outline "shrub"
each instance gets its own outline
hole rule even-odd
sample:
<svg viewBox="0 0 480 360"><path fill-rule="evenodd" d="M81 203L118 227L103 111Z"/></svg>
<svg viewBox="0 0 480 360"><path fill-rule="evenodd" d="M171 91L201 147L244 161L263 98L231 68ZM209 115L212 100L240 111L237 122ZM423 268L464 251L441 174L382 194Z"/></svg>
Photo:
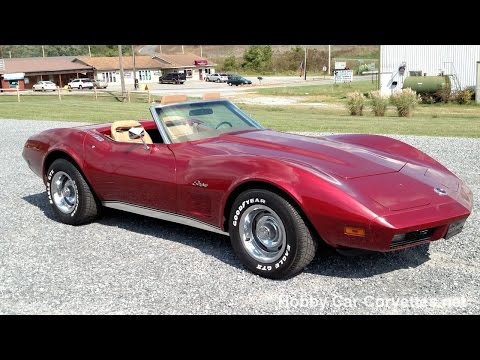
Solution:
<svg viewBox="0 0 480 360"><path fill-rule="evenodd" d="M365 96L361 93L357 91L355 91L355 92L347 94L347 107L349 111L351 116L357 115L362 116L363 114L363 110L365 103Z"/></svg>
<svg viewBox="0 0 480 360"><path fill-rule="evenodd" d="M448 103L452 98L451 89L450 85L449 85L441 87L439 90L438 89L434 96L440 101L444 103Z"/></svg>
<svg viewBox="0 0 480 360"><path fill-rule="evenodd" d="M359 66L358 70L358 74L361 75L364 71L368 71L370 70L370 66L367 64L363 64Z"/></svg>
<svg viewBox="0 0 480 360"><path fill-rule="evenodd" d="M455 101L459 104L468 104L472 100L474 93L471 89L467 88L462 89L464 90L460 90L455 93L454 96Z"/></svg>
<svg viewBox="0 0 480 360"><path fill-rule="evenodd" d="M378 90L376 91L371 91L369 94L369 98L371 99L370 103L373 113L374 111L375 116L384 116L388 105L389 99L388 97L382 96Z"/></svg>
<svg viewBox="0 0 480 360"><path fill-rule="evenodd" d="M417 106L421 99L419 95L414 91L410 88L406 88L394 93L390 99L391 103L397 108L398 115L402 117L411 117L413 109Z"/></svg>

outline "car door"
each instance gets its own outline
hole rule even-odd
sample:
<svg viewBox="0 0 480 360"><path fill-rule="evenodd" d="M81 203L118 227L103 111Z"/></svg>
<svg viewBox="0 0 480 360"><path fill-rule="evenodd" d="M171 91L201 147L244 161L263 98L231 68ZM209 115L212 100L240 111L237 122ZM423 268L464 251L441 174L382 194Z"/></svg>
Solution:
<svg viewBox="0 0 480 360"><path fill-rule="evenodd" d="M176 212L176 174L175 159L173 154L166 144L150 144L148 150L140 143L125 143L108 140L99 141L99 137L87 136L85 144L85 164L89 179L98 195L105 201L118 201L171 212Z"/></svg>

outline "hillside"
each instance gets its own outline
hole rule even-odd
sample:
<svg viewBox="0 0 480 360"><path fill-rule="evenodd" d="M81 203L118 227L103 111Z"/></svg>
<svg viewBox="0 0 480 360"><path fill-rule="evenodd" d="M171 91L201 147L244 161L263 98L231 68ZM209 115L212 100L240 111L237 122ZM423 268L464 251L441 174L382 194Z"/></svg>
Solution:
<svg viewBox="0 0 480 360"><path fill-rule="evenodd" d="M0 58L17 57L62 56L81 56L89 55L88 45L44 45L42 50L42 45L0 45ZM217 60L221 60L228 56L232 56L241 57L250 45L183 45L183 51L193 53ZM332 57L359 58L378 58L379 45L332 45ZM182 53L182 45L134 45L136 53L145 55L160 52L168 54ZM90 45L90 51L93 56L118 56L118 45ZM297 45L271 45L274 54L282 54L297 46ZM320 51L328 51L328 45L308 45L308 49L316 49ZM131 53L131 45L123 45L123 52L126 56ZM299 45L303 48L306 45Z"/></svg>
<svg viewBox="0 0 480 360"><path fill-rule="evenodd" d="M250 45L183 45L183 51L205 56L214 59L220 59L232 55L238 57L242 56L245 51ZM331 45L332 57L344 57L357 58L361 57L368 58L378 58L379 49L379 45ZM144 48L141 53L145 54L151 52L160 52L168 54L182 53L182 45L135 45L136 52ZM274 53L284 53L297 46L303 47L306 45L271 45L272 49ZM307 45L308 49L316 49L322 51L328 51L328 45Z"/></svg>

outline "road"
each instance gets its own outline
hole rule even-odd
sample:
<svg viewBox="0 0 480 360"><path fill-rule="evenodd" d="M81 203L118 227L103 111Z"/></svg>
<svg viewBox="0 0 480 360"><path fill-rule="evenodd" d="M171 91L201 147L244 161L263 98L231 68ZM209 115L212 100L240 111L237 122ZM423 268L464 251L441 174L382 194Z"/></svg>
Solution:
<svg viewBox="0 0 480 360"><path fill-rule="evenodd" d="M223 96L228 96L237 94L241 92L249 92L264 88L279 87L302 86L306 86L330 84L334 83L333 78L327 76L324 80L323 76L307 77L307 81L297 76L265 76L261 81L255 76L245 76L245 78L252 81L252 85L234 86L230 86L225 83L217 83L188 79L183 85L171 84L148 83L147 85L150 91L153 95L166 95L183 94L194 97L201 97L203 93L211 91L219 92ZM114 85L110 84L107 90L114 91L121 91L120 85ZM357 76L353 78L354 82L361 81L370 81L368 77ZM129 85L126 90L133 90L133 85Z"/></svg>

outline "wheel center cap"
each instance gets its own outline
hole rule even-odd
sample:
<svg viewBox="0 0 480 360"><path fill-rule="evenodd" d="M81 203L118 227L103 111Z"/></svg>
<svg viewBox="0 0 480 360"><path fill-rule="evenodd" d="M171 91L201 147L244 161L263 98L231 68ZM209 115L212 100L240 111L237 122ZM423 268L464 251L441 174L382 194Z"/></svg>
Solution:
<svg viewBox="0 0 480 360"><path fill-rule="evenodd" d="M69 188L65 188L63 192L63 194L65 197L69 197L71 194L71 192Z"/></svg>
<svg viewBox="0 0 480 360"><path fill-rule="evenodd" d="M258 237L262 240L267 240L271 238L271 233L270 229L266 226L262 226L258 231Z"/></svg>

